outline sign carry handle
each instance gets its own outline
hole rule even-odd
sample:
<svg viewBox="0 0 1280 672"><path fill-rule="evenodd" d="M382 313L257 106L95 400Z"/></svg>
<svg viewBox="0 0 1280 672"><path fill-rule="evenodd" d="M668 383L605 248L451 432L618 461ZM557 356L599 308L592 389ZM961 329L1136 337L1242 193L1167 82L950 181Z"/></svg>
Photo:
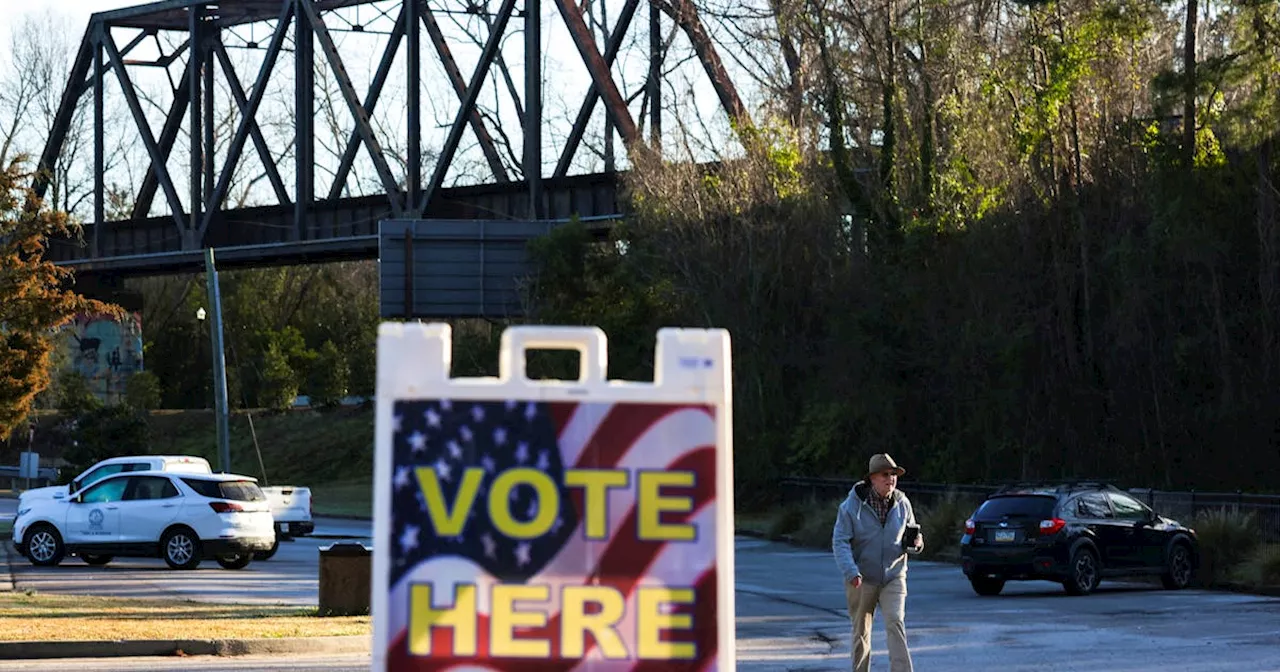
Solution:
<svg viewBox="0 0 1280 672"><path fill-rule="evenodd" d="M551 350L577 350L580 354L579 376L576 382L589 384L605 382L607 372L607 338L603 330L597 327L577 326L559 326L555 327L533 325L510 327L503 332L499 357L499 377L505 381L535 382L543 384L555 381L530 381L527 377L527 351L540 349Z"/></svg>

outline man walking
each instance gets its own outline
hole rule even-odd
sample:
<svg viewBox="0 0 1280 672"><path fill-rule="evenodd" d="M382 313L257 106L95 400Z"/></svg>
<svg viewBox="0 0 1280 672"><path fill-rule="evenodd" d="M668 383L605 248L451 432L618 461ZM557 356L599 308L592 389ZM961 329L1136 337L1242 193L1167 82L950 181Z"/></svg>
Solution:
<svg viewBox="0 0 1280 672"><path fill-rule="evenodd" d="M912 672L913 668L906 637L904 618L906 594L906 553L920 553L924 545L909 498L896 489L898 477L906 472L887 454L876 454L869 459L867 478L856 483L839 507L833 531L832 546L836 563L843 575L848 612L852 622L853 672L869 672L871 655L870 636L877 605L882 612L886 630L891 672Z"/></svg>

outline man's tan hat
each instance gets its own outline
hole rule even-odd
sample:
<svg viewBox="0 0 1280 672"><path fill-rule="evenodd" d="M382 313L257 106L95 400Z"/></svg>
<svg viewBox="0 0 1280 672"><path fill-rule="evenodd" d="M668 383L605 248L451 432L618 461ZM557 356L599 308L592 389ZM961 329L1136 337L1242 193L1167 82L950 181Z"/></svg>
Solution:
<svg viewBox="0 0 1280 672"><path fill-rule="evenodd" d="M900 476L905 473L905 469L897 465L891 456L886 453L880 453L872 456L869 461L868 471L867 476L889 470L893 470L896 474Z"/></svg>

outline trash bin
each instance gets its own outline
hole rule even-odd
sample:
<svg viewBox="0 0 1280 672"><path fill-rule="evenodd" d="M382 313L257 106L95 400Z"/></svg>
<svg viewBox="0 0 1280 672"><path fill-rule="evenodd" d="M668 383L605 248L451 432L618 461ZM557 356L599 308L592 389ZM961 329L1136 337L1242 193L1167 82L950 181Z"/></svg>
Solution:
<svg viewBox="0 0 1280 672"><path fill-rule="evenodd" d="M320 616L369 615L370 609L372 550L361 543L343 542L319 548L318 604Z"/></svg>

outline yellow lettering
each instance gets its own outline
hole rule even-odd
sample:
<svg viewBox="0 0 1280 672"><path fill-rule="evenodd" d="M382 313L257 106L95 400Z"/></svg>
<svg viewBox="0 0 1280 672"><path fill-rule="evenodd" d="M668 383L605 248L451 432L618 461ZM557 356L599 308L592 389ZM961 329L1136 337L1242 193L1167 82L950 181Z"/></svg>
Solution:
<svg viewBox="0 0 1280 672"><path fill-rule="evenodd" d="M586 538L594 540L603 540L607 538L608 531L607 510L608 512L607 491L609 487L624 487L628 485L628 472L624 470L573 469L566 472L565 479L566 485L573 487L580 486L584 488L584 509L586 513Z"/></svg>
<svg viewBox="0 0 1280 672"><path fill-rule="evenodd" d="M437 628L450 628L452 632L452 649L449 656L474 656L477 651L477 587L472 584L461 584L456 586L452 607L437 608L432 605L432 585L415 584L411 586L409 628L409 650L412 655L426 656L432 654L432 631Z"/></svg>
<svg viewBox="0 0 1280 672"><path fill-rule="evenodd" d="M467 518L472 508L484 476L484 470L480 468L469 468L465 470L460 488L452 510L447 508L437 474L432 467L418 467L415 471L426 503L429 516L438 536L453 537L461 534Z"/></svg>
<svg viewBox="0 0 1280 672"><path fill-rule="evenodd" d="M494 657L547 658L550 653L550 642L545 639L515 639L514 632L515 627L538 627L546 625L547 617L546 610L521 612L515 609L514 603L519 600L546 600L549 596L549 586L542 585L499 584L493 588L490 645L490 652Z"/></svg>
<svg viewBox="0 0 1280 672"><path fill-rule="evenodd" d="M696 480L693 472L683 471L670 472L646 471L639 474L638 483L638 538L644 541L689 541L695 539L695 527L689 523L665 524L661 522L661 515L664 511L679 512L688 512L692 510L692 496L661 496L662 486L692 486Z"/></svg>
<svg viewBox="0 0 1280 672"><path fill-rule="evenodd" d="M664 603L692 604L695 592L690 588L641 587L638 591L637 616L638 632L637 650L639 659L693 659L696 654L696 644L691 642L671 642L662 640L661 631L665 628L689 630L692 625L692 616L686 613L682 614L665 613L663 609Z"/></svg>
<svg viewBox="0 0 1280 672"><path fill-rule="evenodd" d="M606 659L627 659L628 652L616 629L616 624L621 620L625 607L624 596L616 589L605 586L568 586L562 592L561 652L562 658L578 658L584 655L587 631L592 634ZM602 606L598 613L588 614L585 607L589 601Z"/></svg>
<svg viewBox="0 0 1280 672"><path fill-rule="evenodd" d="M555 522L560 506L558 491L555 484L548 475L541 471L529 468L516 468L504 472L495 479L489 494L489 511L492 522L499 531L508 538L521 539L531 539L544 535ZM535 489L538 502L538 511L534 519L526 523L516 520L510 510L510 492L521 483L530 485Z"/></svg>

